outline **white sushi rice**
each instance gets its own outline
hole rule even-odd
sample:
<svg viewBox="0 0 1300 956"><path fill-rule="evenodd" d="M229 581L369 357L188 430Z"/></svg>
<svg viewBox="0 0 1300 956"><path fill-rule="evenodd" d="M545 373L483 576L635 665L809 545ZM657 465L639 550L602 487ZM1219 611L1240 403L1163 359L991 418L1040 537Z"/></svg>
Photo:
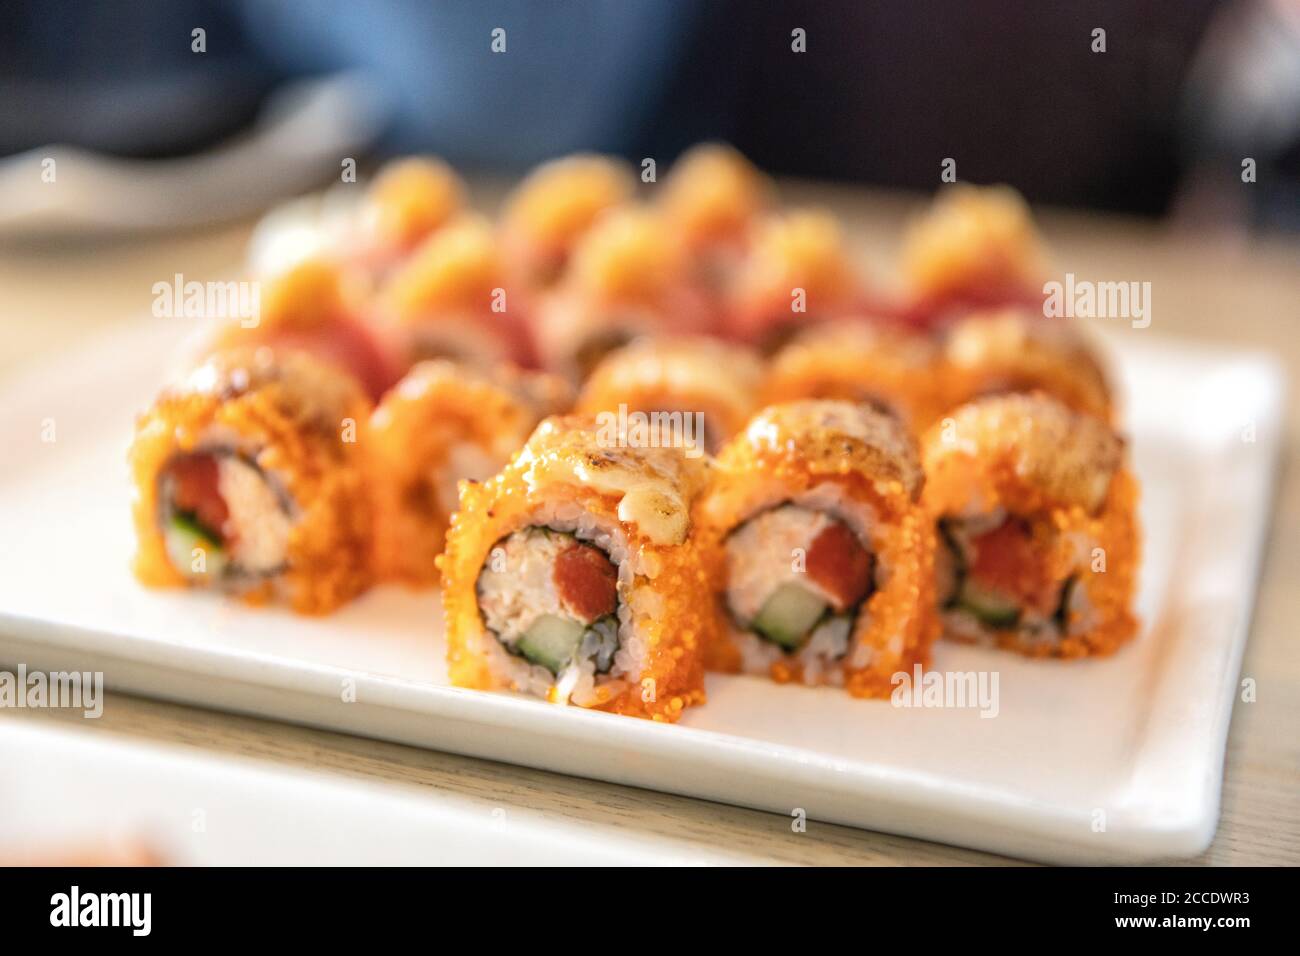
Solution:
<svg viewBox="0 0 1300 956"><path fill-rule="evenodd" d="M570 546L569 538L558 533L547 533L544 528L513 533L494 546L487 565L480 574L477 585L481 612L489 630L499 636L514 635L516 640L530 629L538 618L549 615L566 616L554 579L554 567L559 555Z"/></svg>
<svg viewBox="0 0 1300 956"><path fill-rule="evenodd" d="M249 446L233 429L217 426L207 430L193 454L214 456L218 469L218 490L227 508L229 522L234 531L235 545L229 551L221 579L229 587L239 587L249 579L273 575L283 570L287 562L288 541L298 512L279 477L254 465L259 449ZM163 523L163 533L166 538L173 533L169 525L172 501L160 502L159 520ZM187 579L209 581L206 572L194 572L188 561L173 564Z"/></svg>
<svg viewBox="0 0 1300 956"><path fill-rule="evenodd" d="M852 498L837 482L823 482L794 497L776 482L762 492L752 504L747 518L737 527L732 540L745 533L744 524L787 503L796 507L777 523L781 531L776 541L764 537L750 543L743 559L728 563L737 570L744 568L738 599L744 606L732 608L747 621L757 614L762 604L780 584L790 580L807 587L811 584L804 573L792 571L792 547L804 547L815 538L815 533L801 534L790 518L813 513L817 534L834 519L844 523L862 542L870 542L874 561L874 584L878 590L888 581L890 569L880 558L875 543L879 520L873 508ZM864 603L858 613L847 641L835 635L832 620L822 622L796 654L788 655L781 647L750 631L729 624L733 641L741 653L741 668L744 673L766 675L777 661L794 659L802 665L802 682L811 686L824 684L843 685L844 675L839 663L847 652L854 667L868 665L875 650L859 642L871 625ZM789 543L802 538L802 544Z"/></svg>
<svg viewBox="0 0 1300 956"><path fill-rule="evenodd" d="M557 675L510 652L483 626L473 640L495 680L527 693L546 698L554 685L557 702L589 706L600 702L597 687L614 696L639 681L646 668L649 650L645 632L650 622L662 613L663 603L652 582L659 570L657 561L630 555L623 527L615 520L596 517L572 502L545 503L532 510L518 527L538 526L569 533L604 552L618 569L618 647L608 673L597 674L595 662L589 657L574 662ZM494 582L519 591L520 599L501 615L499 633L523 633L515 627L548 611L539 610L532 602L549 607L559 607L549 569L554 565L539 554L537 565L545 565L546 574L539 573L531 560L524 566L527 578ZM480 581L493 574L490 554Z"/></svg>

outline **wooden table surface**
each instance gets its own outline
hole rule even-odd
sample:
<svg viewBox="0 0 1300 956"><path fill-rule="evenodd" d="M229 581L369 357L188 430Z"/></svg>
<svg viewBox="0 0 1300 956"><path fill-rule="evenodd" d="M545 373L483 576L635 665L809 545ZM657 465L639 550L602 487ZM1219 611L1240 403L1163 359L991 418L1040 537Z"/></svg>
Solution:
<svg viewBox="0 0 1300 956"><path fill-rule="evenodd" d="M1276 506L1243 674L1257 680L1258 700L1236 705L1228 748L1221 822L1215 842L1196 864L1300 864L1300 645L1295 622L1300 618L1300 396L1293 384L1300 380L1300 241L1182 233L1151 223L1074 213L1043 212L1041 220L1060 270L1096 280L1143 280L1152 282L1153 324L1123 334L1189 338L1272 351L1284 362L1291 382ZM281 765L462 797L484 806L526 805L554 817L610 827L647 837L661 836L743 856L757 863L824 864L979 864L1012 862L995 856L894 836L810 822L806 833L793 833L787 817L685 798L110 693L101 719L89 722L67 711L0 710L0 720L58 721L76 733L174 744ZM99 328L148 314L152 284L181 271L188 278L221 278L238 271L249 229L247 223L177 236L33 249L0 246L0 378L39 357L73 347ZM901 221L919 203L917 198L795 183L785 188L788 200L825 202L845 218L870 267L886 272Z"/></svg>

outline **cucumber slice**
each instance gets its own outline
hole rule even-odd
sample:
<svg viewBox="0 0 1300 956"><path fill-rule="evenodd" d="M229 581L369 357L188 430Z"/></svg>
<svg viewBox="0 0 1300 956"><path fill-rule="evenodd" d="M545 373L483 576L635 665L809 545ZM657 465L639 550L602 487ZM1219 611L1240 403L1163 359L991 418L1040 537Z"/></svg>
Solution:
<svg viewBox="0 0 1300 956"><path fill-rule="evenodd" d="M227 565L227 557L224 549L216 537L187 512L178 512L172 515L163 533L168 557L175 568L188 577L221 577ZM193 570L194 549L203 549L205 571L201 573Z"/></svg>
<svg viewBox="0 0 1300 956"><path fill-rule="evenodd" d="M959 592L957 604L972 613L983 623L991 627L1002 628L1013 626L1019 621L1021 610L1019 605L996 593L981 587L968 578L963 583Z"/></svg>
<svg viewBox="0 0 1300 956"><path fill-rule="evenodd" d="M793 650L803 642L826 611L827 602L799 584L786 583L778 587L767 600L751 624L751 628L762 636L788 650Z"/></svg>
<svg viewBox="0 0 1300 956"><path fill-rule="evenodd" d="M583 639L586 629L583 624L554 615L543 615L537 619L516 645L516 650L532 663L541 665L556 675L572 661Z"/></svg>
<svg viewBox="0 0 1300 956"><path fill-rule="evenodd" d="M178 511L173 514L171 520L172 527L191 535L203 538L213 547L221 547L220 537L205 526L189 511Z"/></svg>

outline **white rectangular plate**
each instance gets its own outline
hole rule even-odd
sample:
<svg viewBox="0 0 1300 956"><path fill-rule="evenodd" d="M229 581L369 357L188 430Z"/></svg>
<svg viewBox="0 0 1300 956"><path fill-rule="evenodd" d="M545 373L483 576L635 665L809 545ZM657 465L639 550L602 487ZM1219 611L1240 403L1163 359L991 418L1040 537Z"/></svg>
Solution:
<svg viewBox="0 0 1300 956"><path fill-rule="evenodd" d="M112 688L634 785L1048 861L1115 862L1191 856L1208 846L1216 826L1224 749L1267 522L1280 430L1283 376L1268 358L1127 338L1115 352L1137 472L1143 484L1144 551L1138 607L1145 626L1138 640L1111 659L1067 663L1032 661L986 649L939 644L933 664L943 670L997 672L1000 692L997 716L986 720L977 709L910 709L746 677L709 676L709 703L669 726L447 686L437 595L381 588L327 619L302 619L280 609L253 609L208 594L144 591L127 572L132 543L124 453L134 416L151 398L180 329L152 321L12 381L0 396L0 449L0 665L103 671Z"/></svg>
<svg viewBox="0 0 1300 956"><path fill-rule="evenodd" d="M749 862L743 855L700 849L681 839L653 839L610 826L591 827L518 806L492 806L486 801L440 793L433 799L417 788L350 780L339 775L272 768L248 759L214 756L176 747L129 742L32 721L0 721L0 762L23 772L0 775L0 860L92 852L106 843L148 846L167 865L199 866L430 865L735 865Z"/></svg>

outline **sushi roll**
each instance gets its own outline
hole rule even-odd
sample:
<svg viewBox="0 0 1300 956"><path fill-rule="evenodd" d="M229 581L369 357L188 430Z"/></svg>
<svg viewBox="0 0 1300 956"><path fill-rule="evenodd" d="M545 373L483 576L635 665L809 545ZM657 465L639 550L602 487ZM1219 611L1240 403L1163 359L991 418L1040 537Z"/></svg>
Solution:
<svg viewBox="0 0 1300 956"><path fill-rule="evenodd" d="M377 502L375 566L378 576L418 586L435 585L438 573L434 561L442 550L449 517L456 510L459 480L482 481L496 475L544 416L567 410L572 401L571 390L565 381L545 373L524 371L509 365L480 370L443 359L418 363L383 400L370 419Z"/></svg>
<svg viewBox="0 0 1300 956"><path fill-rule="evenodd" d="M465 185L451 168L434 157L414 157L395 161L384 167L360 196L356 184L340 183L320 194L299 197L277 206L259 221L250 239L248 259L254 273L279 273L305 259L322 259L333 263L369 294L427 237L460 214L466 203Z"/></svg>
<svg viewBox="0 0 1300 956"><path fill-rule="evenodd" d="M943 336L941 378L947 406L954 407L984 395L1040 390L1056 398L1075 411L1113 421L1112 395L1099 360L1080 332L1062 320L1048 318L1023 308L1009 308L973 314L952 324Z"/></svg>
<svg viewBox="0 0 1300 956"><path fill-rule="evenodd" d="M646 207L630 207L609 212L586 234L576 248L562 284L544 297L534 314L534 331L543 365L580 383L606 354L640 336L662 333L709 332L713 320L707 302L691 281L689 260L684 247L673 241L660 215Z"/></svg>
<svg viewBox="0 0 1300 956"><path fill-rule="evenodd" d="M1044 299L1043 286L1049 267L1046 251L1028 206L1018 192L1007 186L978 187L962 184L942 190L925 214L913 222L904 235L900 266L909 297L907 310L912 320L923 325L939 324L964 310L1019 304L1040 308Z"/></svg>
<svg viewBox="0 0 1300 956"><path fill-rule="evenodd" d="M164 392L138 420L129 456L134 482L133 514L137 540L134 572L145 585L203 587L238 593L254 603L280 597L302 613L326 613L363 591L370 582L372 515L362 456L370 404L353 379L301 352L276 352L264 347L218 353Z"/></svg>
<svg viewBox="0 0 1300 956"><path fill-rule="evenodd" d="M462 181L452 168L437 157L406 157L384 166L369 186L358 210L352 239L356 245L348 257L352 263L374 275L382 276L397 265L428 237L462 213L466 204L466 190Z"/></svg>
<svg viewBox="0 0 1300 956"><path fill-rule="evenodd" d="M844 320L813 326L799 333L772 358L764 394L766 403L772 404L803 399L833 399L865 403L897 417L917 435L945 408L938 372L938 351L931 339L899 326L861 320Z"/></svg>
<svg viewBox="0 0 1300 956"><path fill-rule="evenodd" d="M687 706L704 702L701 653L710 625L707 578L696 544L690 508L704 480L705 464L670 448L635 446L584 416L547 418L499 476L480 484L463 484L441 565L450 677L455 685L484 689L512 689L561 703L674 722Z"/></svg>
<svg viewBox="0 0 1300 956"><path fill-rule="evenodd" d="M858 403L811 399L767 407L719 454L709 487L698 507L705 551L715 589L719 626L707 660L712 669L770 676L777 681L843 686L856 697L888 697L894 675L925 664L937 629L933 600L934 529L919 505L923 477L914 440L898 420Z"/></svg>
<svg viewBox="0 0 1300 956"><path fill-rule="evenodd" d="M689 149L672 167L665 181L659 205L671 233L689 252L700 283L711 292L720 293L729 285L742 260L755 224L763 213L772 206L774 190L770 182L737 151L723 144L709 143Z"/></svg>
<svg viewBox="0 0 1300 956"><path fill-rule="evenodd" d="M756 410L763 376L763 362L747 347L701 336L643 338L607 355L588 378L578 399L578 411L593 415L604 413L663 413L671 428L677 429L685 447L715 455L723 443L742 428Z"/></svg>
<svg viewBox="0 0 1300 956"><path fill-rule="evenodd" d="M419 246L380 290L380 311L406 369L424 359L447 358L489 367L505 361L528 362L532 357L521 296L513 295L494 233L485 218L468 214L443 227Z"/></svg>
<svg viewBox="0 0 1300 956"><path fill-rule="evenodd" d="M551 286L561 277L575 244L605 211L629 203L635 188L635 178L631 170L621 162L599 155L577 154L541 165L531 172L506 199L501 217L501 242L511 276L525 288L539 289Z"/></svg>
<svg viewBox="0 0 1300 956"><path fill-rule="evenodd" d="M729 293L727 320L731 336L752 343L769 352L780 346L798 327L856 312L864 305L864 289L838 222L830 213L819 210L797 210L781 215L772 215L756 227L751 247Z"/></svg>
<svg viewBox="0 0 1300 956"><path fill-rule="evenodd" d="M945 636L954 640L989 644L1031 655L1070 658L1111 653L1135 634L1136 622L1131 610L1139 546L1135 511L1138 485L1126 466L1124 444L1102 420L1074 412L1046 394L995 395L965 405L930 430L922 446L927 478L923 504L937 526L936 591Z"/></svg>
<svg viewBox="0 0 1300 956"><path fill-rule="evenodd" d="M255 321L229 321L214 335L204 340L192 363L225 350L269 346L277 350L303 351L353 376L373 401L378 399L399 378L398 361L390 341L362 316L361 296L337 264L320 259L306 259L260 280L260 312Z"/></svg>

